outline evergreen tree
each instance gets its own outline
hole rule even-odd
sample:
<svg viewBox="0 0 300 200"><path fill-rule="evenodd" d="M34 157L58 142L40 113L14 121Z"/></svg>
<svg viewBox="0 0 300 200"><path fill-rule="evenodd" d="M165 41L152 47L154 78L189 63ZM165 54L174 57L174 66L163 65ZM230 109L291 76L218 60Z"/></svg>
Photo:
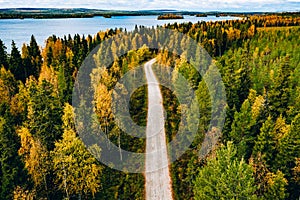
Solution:
<svg viewBox="0 0 300 200"><path fill-rule="evenodd" d="M32 34L31 38L29 47L28 45L27 47L28 51L28 55L31 61L31 72L30 74L34 75L35 78L38 78L39 73L41 69L42 63L42 58L39 46L38 45L34 36Z"/></svg>
<svg viewBox="0 0 300 200"><path fill-rule="evenodd" d="M54 146L54 142L60 138L62 134L61 124L62 108L59 99L54 92L53 87L50 83L44 80L39 84L36 83L36 81L31 79L28 83L29 98L28 107L28 120L24 123L29 130L32 135L41 141L42 145L45 145L48 150L52 150Z"/></svg>
<svg viewBox="0 0 300 200"><path fill-rule="evenodd" d="M17 80L25 81L25 74L24 69L22 65L22 60L21 55L14 41L12 41L12 48L10 57L9 62L10 67L9 68L10 70L14 75Z"/></svg>
<svg viewBox="0 0 300 200"><path fill-rule="evenodd" d="M281 169L281 163L277 159L279 155L281 141L285 138L289 131L289 125L286 125L285 120L285 119L280 116L276 121L275 124L272 120L270 116L263 125L261 129L260 135L259 135L254 147L254 155L256 155L260 152L262 155L262 159L266 162L267 166L272 172L276 172L279 169Z"/></svg>
<svg viewBox="0 0 300 200"><path fill-rule="evenodd" d="M278 155L277 153L275 159L275 164L273 165L278 166L278 167L285 175L288 180L289 184L289 188L288 191L290 195L289 197L292 199L299 197L300 193L300 185L293 177L293 170L292 170L295 166L295 160L300 157L300 134L299 136L300 130L300 114L298 114L294 119L292 123L289 131L285 133L279 143L278 151Z"/></svg>
<svg viewBox="0 0 300 200"><path fill-rule="evenodd" d="M21 183L22 179L22 165L18 155L19 141L15 132L13 125L10 121L0 116L0 199L12 199L12 194L15 186Z"/></svg>
<svg viewBox="0 0 300 200"><path fill-rule="evenodd" d="M196 200L205 199L255 199L257 198L255 194L256 188L254 181L253 172L250 165L246 164L243 159L240 160L236 158L237 150L231 142L228 142L226 146L221 147L216 153L216 156L208 159L207 165L201 168L194 184L194 192Z"/></svg>
<svg viewBox="0 0 300 200"><path fill-rule="evenodd" d="M29 53L28 46L27 48L26 44L23 44L22 49L22 53L21 58L22 56L22 62L24 70L24 77L27 78L31 75L34 75L34 71L32 66L31 63L31 59Z"/></svg>
<svg viewBox="0 0 300 200"><path fill-rule="evenodd" d="M233 140L237 147L238 153L238 157L241 158L245 156L246 159L249 158L252 152L251 151L255 139L252 128L255 123L255 121L252 117L251 106L249 100L247 99L242 105L240 112L235 112L234 117L234 121L233 121L231 130L230 134L230 138Z"/></svg>
<svg viewBox="0 0 300 200"><path fill-rule="evenodd" d="M265 122L262 126L260 130L260 133L256 142L255 143L254 149L253 151L254 155L258 155L256 154L261 153L264 161L273 159L273 153L275 149L275 146L274 135L272 135L272 132L274 128L274 123L270 116L269 116Z"/></svg>
<svg viewBox="0 0 300 200"><path fill-rule="evenodd" d="M4 44L2 40L0 38L0 67L6 67L4 68L8 69L8 58L5 45Z"/></svg>
<svg viewBox="0 0 300 200"><path fill-rule="evenodd" d="M283 62L280 66L277 73L276 77L274 79L269 92L268 93L269 104L267 105L269 106L270 114L275 118L279 117L279 115L280 115L286 116L286 111L288 107L288 102L290 97L289 92L289 81L290 71L291 67L289 61L291 59L287 56Z"/></svg>

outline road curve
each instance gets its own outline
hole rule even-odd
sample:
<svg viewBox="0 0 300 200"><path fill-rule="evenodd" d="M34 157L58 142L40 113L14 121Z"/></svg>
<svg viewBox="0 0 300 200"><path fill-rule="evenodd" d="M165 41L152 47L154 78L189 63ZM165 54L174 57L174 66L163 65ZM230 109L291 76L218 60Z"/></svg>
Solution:
<svg viewBox="0 0 300 200"><path fill-rule="evenodd" d="M148 113L147 117L146 138L146 161L145 165L146 173L145 171L146 187L146 200L172 200L172 190L167 151L166 142L165 130L164 125L164 111L162 103L163 101L161 93L158 82L152 69L152 65L157 61L153 59L148 61L144 66L148 87Z"/></svg>

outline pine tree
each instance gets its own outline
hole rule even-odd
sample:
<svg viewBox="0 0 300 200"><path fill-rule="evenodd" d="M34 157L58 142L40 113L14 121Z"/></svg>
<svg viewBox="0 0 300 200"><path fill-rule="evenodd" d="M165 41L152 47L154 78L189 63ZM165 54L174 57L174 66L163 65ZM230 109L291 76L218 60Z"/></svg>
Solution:
<svg viewBox="0 0 300 200"><path fill-rule="evenodd" d="M38 45L34 36L32 34L31 38L29 47L28 45L27 47L28 51L28 55L31 61L31 72L30 74L34 75L35 79L36 77L37 79L40 72L42 64L42 58L39 46Z"/></svg>
<svg viewBox="0 0 300 200"><path fill-rule="evenodd" d="M67 86L69 86L66 84L68 84L66 80L65 74L65 70L63 66L59 66L58 75L58 91L60 100L62 104L69 101L71 97L70 96Z"/></svg>
<svg viewBox="0 0 300 200"><path fill-rule="evenodd" d="M0 116L0 199L12 199L12 195L14 187L20 183L22 179L22 165L19 157L17 152L20 144L12 124L9 119L6 119Z"/></svg>
<svg viewBox="0 0 300 200"><path fill-rule="evenodd" d="M241 158L245 156L245 159L248 159L252 153L251 150L254 145L255 135L253 135L253 131L252 129L253 125L254 127L255 121L252 117L251 107L250 103L248 99L246 99L244 103L243 103L241 107L240 112L235 112L234 116L234 120L232 124L230 135L231 140L233 140L237 147L238 153L238 157Z"/></svg>
<svg viewBox="0 0 300 200"><path fill-rule="evenodd" d="M262 126L260 130L260 133L256 142L253 150L253 154L256 155L259 153L263 154L262 155L262 158L264 161L268 161L272 159L273 159L273 153L275 150L275 144L274 137L275 137L272 133L272 132L274 128L274 123L270 115Z"/></svg>
<svg viewBox="0 0 300 200"><path fill-rule="evenodd" d="M207 160L207 165L201 168L199 173L194 183L194 192L196 200L205 199L256 199L256 195L254 194L257 188L254 184L253 172L250 165L246 164L243 159L240 160L236 158L237 150L231 142L228 142L226 146L221 147L216 153L216 157L212 157Z"/></svg>
<svg viewBox="0 0 300 200"><path fill-rule="evenodd" d="M281 165L282 167L281 159L278 159L280 149L281 141L285 138L289 131L290 127L285 123L285 119L282 116L278 117L275 123L273 123L271 117L269 117L265 123L263 125L261 129L260 135L259 135L254 147L254 155L256 155L260 152L262 155L263 160L266 162L267 166L272 172L276 172L278 169L282 170Z"/></svg>
<svg viewBox="0 0 300 200"><path fill-rule="evenodd" d="M26 44L23 44L22 49L22 56L21 54L22 60L22 64L24 68L24 75L25 79L29 77L29 76L34 74L34 70L32 69L31 60L29 53L28 46L27 48Z"/></svg>
<svg viewBox="0 0 300 200"><path fill-rule="evenodd" d="M289 79L291 66L290 65L290 58L287 56L283 62L280 66L278 70L277 75L274 79L270 89L270 91L268 91L269 106L270 114L275 118L279 117L279 115L287 116L286 115L286 111L288 107L288 102L290 97L289 92Z"/></svg>
<svg viewBox="0 0 300 200"><path fill-rule="evenodd" d="M277 156L277 166L281 166L281 170L285 173L289 173L290 169L294 167L294 164L295 158L300 157L300 134L299 136L300 128L300 114L298 114L294 119L291 125L290 130L283 135L280 141L278 149L279 149L279 152Z"/></svg>
<svg viewBox="0 0 300 200"><path fill-rule="evenodd" d="M10 67L9 68L10 70L14 75L17 80L21 80L21 81L25 82L25 76L24 68L23 68L21 55L14 41L12 41L12 48L10 57L9 62Z"/></svg>
<svg viewBox="0 0 300 200"><path fill-rule="evenodd" d="M202 141L204 136L210 127L209 128L209 123L211 119L211 100L209 92L206 84L204 80L202 80L199 84L198 88L195 93L199 107L197 111L199 111L200 116L198 129L198 133L193 144L197 145L200 150L201 142Z"/></svg>
<svg viewBox="0 0 300 200"><path fill-rule="evenodd" d="M0 38L0 67L6 67L4 68L8 69L8 58L5 45L4 44L2 40Z"/></svg>
<svg viewBox="0 0 300 200"><path fill-rule="evenodd" d="M61 124L62 108L59 99L54 92L53 87L50 83L44 80L43 79L41 83L37 84L36 81L31 79L28 82L29 100L28 105L28 112L27 121L24 123L34 137L38 138L43 146L44 144L48 150L52 150L54 146L54 142L60 138L62 134Z"/></svg>
<svg viewBox="0 0 300 200"><path fill-rule="evenodd" d="M300 114L298 114L293 120L289 131L285 133L280 141L279 140L278 153L275 157L275 163L274 165L283 172L288 180L289 184L289 188L288 190L291 199L297 198L300 194L300 184L294 179L293 178L293 170L292 170L295 166L295 160L300 157L300 134L299 136L300 130Z"/></svg>

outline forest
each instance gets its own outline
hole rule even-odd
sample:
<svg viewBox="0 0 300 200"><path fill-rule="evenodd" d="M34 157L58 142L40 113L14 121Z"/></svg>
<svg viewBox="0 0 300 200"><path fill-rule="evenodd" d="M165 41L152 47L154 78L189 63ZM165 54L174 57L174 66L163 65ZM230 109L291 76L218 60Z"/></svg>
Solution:
<svg viewBox="0 0 300 200"><path fill-rule="evenodd" d="M212 109L211 97L203 77L192 68L193 62L186 61L201 49L179 35L168 38L164 37L165 31L159 27L146 28L136 26L135 30L129 32L121 29L113 29L99 32L93 36L70 35L60 38L54 35L50 36L43 46L38 45L33 35L28 44L24 44L20 50L12 40L11 52L7 52L3 43L0 39L0 199L145 199L145 178L143 174L131 173L115 170L101 163L92 155L79 136L74 117L77 113L72 106L72 96L76 78L83 62L90 52L97 50L94 55L98 68L88 75L91 82L91 88L86 88L94 92L93 102L97 120L109 140L121 149L141 153L145 151L145 139L134 137L126 134L115 121L115 117L112 108L112 97L116 87L126 94L126 87L118 83L119 78L151 58L157 58L158 63L172 68L171 81L180 90L187 90L178 77L179 72L186 79L195 92L195 97L199 104L200 117L196 136L189 148L181 157L171 164L173 199L299 199L300 193L300 53L300 15L253 15L241 20L172 24L166 24L164 28L188 35L190 40L194 40L208 52L221 74L226 92L226 102L217 102L226 106L226 117L221 137L217 141L217 145L204 157L198 156L206 134L212 135L219 127L208 127L216 111ZM180 122L180 118L184 105L180 104L176 92L161 86L166 114L165 128L168 143L176 136ZM130 116L138 124L145 127L147 112L147 88L144 86L137 89L130 97ZM153 49L148 44L163 44L170 48L163 49ZM167 51L175 46L178 51L175 53ZM161 69L158 65L154 69L158 75ZM101 158L101 148L95 149ZM187 124L194 119L187 117Z"/></svg>
<svg viewBox="0 0 300 200"><path fill-rule="evenodd" d="M153 15L161 15L165 13L184 15L193 15L198 14L201 12L192 11L188 11L166 10L139 10L135 11L121 10L108 10L96 9L74 8L18 8L0 8L0 19L16 19L35 18L39 19L52 18L85 18L99 16L104 16L102 17L111 16L130 16ZM216 12L209 12L210 15L216 15ZM232 14L236 14L238 13L230 13Z"/></svg>
<svg viewBox="0 0 300 200"><path fill-rule="evenodd" d="M285 12L281 13L263 12L222 12L214 11L206 12L174 10L167 9L153 10L138 10L134 11L130 10L109 10L97 9L75 8L0 8L0 19L16 19L35 18L39 19L64 18L86 18L98 16L104 16L102 17L111 16L132 16L155 15L173 14L178 15L196 15L203 17L207 17L208 15L215 16L229 16L244 17L254 15L271 15L273 14L287 16L298 16L300 12Z"/></svg>
<svg viewBox="0 0 300 200"><path fill-rule="evenodd" d="M173 19L183 19L184 17L180 15L170 14L166 14L158 16L157 20L158 18L158 20Z"/></svg>

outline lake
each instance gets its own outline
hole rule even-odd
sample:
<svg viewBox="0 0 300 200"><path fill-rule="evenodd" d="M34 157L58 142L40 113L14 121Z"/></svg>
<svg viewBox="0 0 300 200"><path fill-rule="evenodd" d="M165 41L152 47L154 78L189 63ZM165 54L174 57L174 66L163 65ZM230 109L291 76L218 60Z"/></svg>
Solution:
<svg viewBox="0 0 300 200"><path fill-rule="evenodd" d="M46 39L50 36L54 34L59 37L70 34L73 35L78 33L78 34L87 36L89 34L93 36L98 32L112 28L125 28L129 31L134 29L135 25L143 25L148 27L177 22L177 23L190 22L195 23L199 21L211 21L226 20L239 19L236 17L221 17L211 16L200 18L195 16L185 15L184 19L164 20L157 20L157 15L152 15L148 16L114 16L111 18L105 18L100 16L91 18L73 18L51 19L0 19L0 39L4 42L8 52L10 52L10 46L13 39L19 48L25 43L29 43L31 35L34 35L39 45L43 46Z"/></svg>

